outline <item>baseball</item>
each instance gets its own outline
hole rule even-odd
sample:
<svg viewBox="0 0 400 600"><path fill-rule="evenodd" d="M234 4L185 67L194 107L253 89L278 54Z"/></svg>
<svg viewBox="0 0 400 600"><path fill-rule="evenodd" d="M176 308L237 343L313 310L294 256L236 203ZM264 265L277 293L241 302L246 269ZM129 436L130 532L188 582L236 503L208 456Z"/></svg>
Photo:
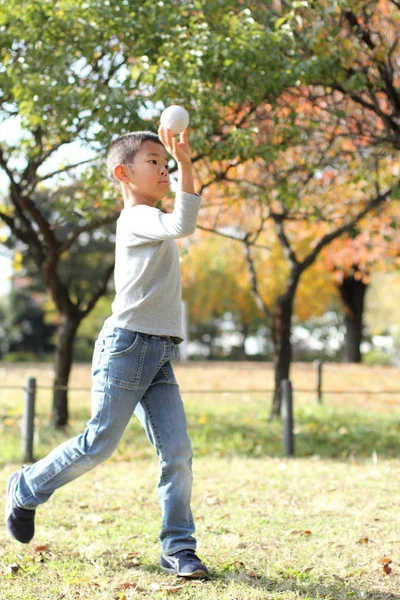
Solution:
<svg viewBox="0 0 400 600"><path fill-rule="evenodd" d="M162 127L170 129L174 134L180 134L188 127L189 123L189 114L186 109L178 105L171 105L162 112L160 122Z"/></svg>

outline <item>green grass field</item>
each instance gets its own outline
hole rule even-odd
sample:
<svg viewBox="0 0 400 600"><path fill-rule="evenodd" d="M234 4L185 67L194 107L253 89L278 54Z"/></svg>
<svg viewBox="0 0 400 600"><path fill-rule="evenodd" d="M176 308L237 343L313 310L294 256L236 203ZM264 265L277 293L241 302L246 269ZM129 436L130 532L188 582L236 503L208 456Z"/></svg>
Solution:
<svg viewBox="0 0 400 600"><path fill-rule="evenodd" d="M160 518L156 491L158 467L153 452L138 424L133 420L112 459L60 491L37 512L37 534L30 546L19 545L0 532L0 600L95 599L112 600L179 598L239 600L273 599L280 600L358 599L391 600L400 599L400 540L399 519L400 497L400 392L400 372L395 368L325 365L324 388L337 393L325 395L323 405L316 404L316 393L295 391L315 388L313 365L294 366L296 458L281 459L281 423L268 421L271 395L261 391L272 386L272 367L262 364L200 364L178 365L176 369L187 411L190 431L195 453L193 508L200 554L212 571L210 582L186 582L158 571L159 552L158 537ZM89 392L71 392L71 425L66 433L55 433L47 427L51 404L50 390L51 374L49 365L11 366L0 367L1 386L22 386L25 376L37 376L38 386L35 451L37 459L65 438L82 430L90 410ZM23 402L22 390L0 390L0 481L3 491L8 475L21 464L20 419ZM72 378L73 387L90 387L88 366L76 366Z"/></svg>

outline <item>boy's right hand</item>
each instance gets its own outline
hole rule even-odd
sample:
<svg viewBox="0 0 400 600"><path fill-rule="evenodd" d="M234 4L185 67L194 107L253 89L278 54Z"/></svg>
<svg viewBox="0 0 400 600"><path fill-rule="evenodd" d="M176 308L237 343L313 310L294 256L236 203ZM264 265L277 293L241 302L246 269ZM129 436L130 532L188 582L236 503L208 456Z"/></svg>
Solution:
<svg viewBox="0 0 400 600"><path fill-rule="evenodd" d="M179 165L191 165L191 152L188 140L188 134L187 130L181 133L179 141L174 136L171 130L160 126L158 133L161 141L168 152L169 152Z"/></svg>

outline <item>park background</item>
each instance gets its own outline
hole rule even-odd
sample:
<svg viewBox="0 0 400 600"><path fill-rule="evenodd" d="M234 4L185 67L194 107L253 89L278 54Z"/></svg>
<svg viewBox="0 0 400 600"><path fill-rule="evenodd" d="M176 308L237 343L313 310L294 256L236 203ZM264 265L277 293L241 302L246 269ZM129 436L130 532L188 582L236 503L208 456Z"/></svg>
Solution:
<svg viewBox="0 0 400 600"><path fill-rule="evenodd" d="M85 478L91 492L72 486L40 513L38 543L21 552L4 536L0 538L4 558L0 569L3 598L161 598L173 593L188 598L378 598L399 599L398 517L400 308L399 235L400 118L399 49L400 8L398 1L323 0L319 2L251 1L90 2L28 2L0 2L0 189L1 257L0 348L1 477L3 481L21 460L20 433L26 377L37 378L34 454L39 458L65 438L80 432L90 412L90 361L93 343L112 302L115 222L120 208L115 190L105 178L104 157L113 136L140 128L156 131L162 109L173 103L184 105L191 115L190 134L197 188L204 197L196 234L180 242L183 288L190 342L177 369L197 461L195 498L201 550L216 575L211 582L191 585L169 580L157 573L157 505L154 491L157 466L142 433L133 421L111 462ZM281 382L293 382L295 458L282 459ZM315 361L324 361L322 395L317 393ZM161 208L172 210L173 194Z"/></svg>

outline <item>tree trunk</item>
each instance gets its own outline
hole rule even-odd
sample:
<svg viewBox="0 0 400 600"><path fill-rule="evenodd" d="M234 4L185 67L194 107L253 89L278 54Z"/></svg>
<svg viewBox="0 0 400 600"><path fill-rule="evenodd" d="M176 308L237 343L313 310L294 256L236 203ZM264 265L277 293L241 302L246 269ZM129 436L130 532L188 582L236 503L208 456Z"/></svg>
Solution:
<svg viewBox="0 0 400 600"><path fill-rule="evenodd" d="M243 322L242 323L241 333L242 335L242 340L239 348L240 348L239 360L246 361L248 358L245 346L246 340L249 334L249 327L247 323Z"/></svg>
<svg viewBox="0 0 400 600"><path fill-rule="evenodd" d="M274 390L273 401L271 411L271 418L279 417L281 406L281 381L284 379L289 379L292 357L291 334L291 327L294 299L297 286L297 280L287 289L286 293L279 297L273 320L274 363Z"/></svg>
<svg viewBox="0 0 400 600"><path fill-rule="evenodd" d="M54 372L53 402L51 419L51 423L55 428L60 429L66 426L68 422L68 383L73 360L73 346L77 330L81 320L80 316L74 316L63 314L61 322L59 326L56 349Z"/></svg>
<svg viewBox="0 0 400 600"><path fill-rule="evenodd" d="M365 294L368 286L361 279L356 279L352 276L345 276L339 288L342 299L345 306L345 328L346 326L344 353L344 360L348 363L361 363L361 345L363 334L363 317Z"/></svg>

